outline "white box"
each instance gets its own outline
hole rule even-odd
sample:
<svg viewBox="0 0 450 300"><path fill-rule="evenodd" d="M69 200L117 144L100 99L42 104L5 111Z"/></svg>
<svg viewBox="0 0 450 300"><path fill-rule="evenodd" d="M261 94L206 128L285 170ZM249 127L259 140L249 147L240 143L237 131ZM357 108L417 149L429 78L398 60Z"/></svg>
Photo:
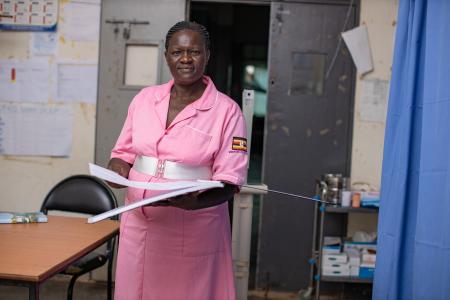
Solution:
<svg viewBox="0 0 450 300"><path fill-rule="evenodd" d="M359 276L359 272L360 268L359 266L350 266L350 276L354 276L358 277Z"/></svg>
<svg viewBox="0 0 450 300"><path fill-rule="evenodd" d="M346 263L341 263L325 264L321 266L324 268L326 268L339 270L346 269L350 268L350 264L348 262Z"/></svg>
<svg viewBox="0 0 450 300"><path fill-rule="evenodd" d="M349 262L351 266L355 266L359 267L359 266L361 263L361 255L359 250L355 249L348 249L347 253L349 260Z"/></svg>
<svg viewBox="0 0 450 300"><path fill-rule="evenodd" d="M347 263L347 265L343 265L339 267L335 267L325 266L322 267L322 275L325 276L350 276L350 267Z"/></svg>
<svg viewBox="0 0 450 300"><path fill-rule="evenodd" d="M360 268L375 268L375 263L368 263L362 262L360 266Z"/></svg>
<svg viewBox="0 0 450 300"><path fill-rule="evenodd" d="M341 250L339 246L324 246L322 249L322 253L327 254L336 254L341 252Z"/></svg>
<svg viewBox="0 0 450 300"><path fill-rule="evenodd" d="M347 263L348 259L348 257L346 253L324 253L322 256L322 265L328 265L338 263Z"/></svg>
<svg viewBox="0 0 450 300"><path fill-rule="evenodd" d="M376 263L376 252L375 251L371 250L364 249L362 252L362 263L367 264L374 264ZM371 251L372 253L370 253Z"/></svg>
<svg viewBox="0 0 450 300"><path fill-rule="evenodd" d="M375 243L356 242L347 241L345 242L344 243L343 248L344 252L346 252L350 249L355 249L360 250L367 249L371 249L376 251L377 247L377 244Z"/></svg>

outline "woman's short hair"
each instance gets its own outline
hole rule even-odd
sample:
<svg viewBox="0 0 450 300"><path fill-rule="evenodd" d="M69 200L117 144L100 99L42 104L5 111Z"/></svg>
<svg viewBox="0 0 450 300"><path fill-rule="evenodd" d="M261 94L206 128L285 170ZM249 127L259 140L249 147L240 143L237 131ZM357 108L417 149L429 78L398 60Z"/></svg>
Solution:
<svg viewBox="0 0 450 300"><path fill-rule="evenodd" d="M183 30L191 30L197 32L202 36L207 50L210 50L210 37L208 32L204 26L195 22L187 21L182 21L178 22L170 28L166 35L165 44L165 48L167 51L169 43L169 42L173 35L177 32Z"/></svg>

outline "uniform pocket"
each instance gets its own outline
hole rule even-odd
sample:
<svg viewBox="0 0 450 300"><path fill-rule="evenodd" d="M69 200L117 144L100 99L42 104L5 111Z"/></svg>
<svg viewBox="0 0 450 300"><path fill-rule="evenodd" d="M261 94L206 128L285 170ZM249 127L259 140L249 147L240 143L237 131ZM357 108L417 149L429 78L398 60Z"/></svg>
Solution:
<svg viewBox="0 0 450 300"><path fill-rule="evenodd" d="M171 133L165 138L165 142L169 148L174 149L173 153L177 161L191 165L200 165L210 161L211 156L208 152L212 136L205 132L190 125L186 125L178 128L174 127Z"/></svg>
<svg viewBox="0 0 450 300"><path fill-rule="evenodd" d="M183 256L188 256L188 257L209 255L221 251L224 247L224 243L222 231L223 227L222 216L219 205L214 207L192 211L185 211L183 215Z"/></svg>

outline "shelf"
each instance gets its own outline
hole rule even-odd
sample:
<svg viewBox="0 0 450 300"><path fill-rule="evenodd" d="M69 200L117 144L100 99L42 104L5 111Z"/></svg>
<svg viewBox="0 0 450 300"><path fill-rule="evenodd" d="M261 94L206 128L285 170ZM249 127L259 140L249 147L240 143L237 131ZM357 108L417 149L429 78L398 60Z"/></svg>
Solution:
<svg viewBox="0 0 450 300"><path fill-rule="evenodd" d="M321 276L320 279L321 281L332 282L339 282L358 283L365 283L370 284L374 281L373 280L372 278L363 278L348 276Z"/></svg>
<svg viewBox="0 0 450 300"><path fill-rule="evenodd" d="M378 208L362 208L364 207L356 208L350 207L332 206L325 206L325 210L326 212L335 213L378 213Z"/></svg>

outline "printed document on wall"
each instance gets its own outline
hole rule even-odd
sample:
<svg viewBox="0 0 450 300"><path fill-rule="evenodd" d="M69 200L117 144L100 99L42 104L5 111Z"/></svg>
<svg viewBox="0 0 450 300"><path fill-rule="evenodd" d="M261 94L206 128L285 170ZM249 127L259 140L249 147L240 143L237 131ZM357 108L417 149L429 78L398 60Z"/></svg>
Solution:
<svg viewBox="0 0 450 300"><path fill-rule="evenodd" d="M30 46L31 53L34 55L54 55L56 54L57 44L57 34L52 32L34 32L36 33L32 33L31 37Z"/></svg>
<svg viewBox="0 0 450 300"><path fill-rule="evenodd" d="M72 2L64 4L61 11L62 20L59 25L60 33L65 39L77 41L86 41L90 42L94 41L98 41L99 37L100 21L100 3L96 1L72 1Z"/></svg>
<svg viewBox="0 0 450 300"><path fill-rule="evenodd" d="M6 104L0 104L0 155L7 155L53 156L69 156L71 150L72 140L73 113L71 107L52 106L36 105L30 104L26 105Z"/></svg>
<svg viewBox="0 0 450 300"><path fill-rule="evenodd" d="M50 97L50 66L47 58L41 58L22 61L13 59L11 60L0 60L0 101L13 102L47 102Z"/></svg>
<svg viewBox="0 0 450 300"><path fill-rule="evenodd" d="M89 64L73 64L59 63L57 66L57 76L56 93L58 102L76 102L95 103L97 94L97 66Z"/></svg>
<svg viewBox="0 0 450 300"><path fill-rule="evenodd" d="M362 92L360 106L360 117L362 121L375 122L383 123L386 121L387 109L387 101L389 89L389 80L373 79L367 79L362 81Z"/></svg>

